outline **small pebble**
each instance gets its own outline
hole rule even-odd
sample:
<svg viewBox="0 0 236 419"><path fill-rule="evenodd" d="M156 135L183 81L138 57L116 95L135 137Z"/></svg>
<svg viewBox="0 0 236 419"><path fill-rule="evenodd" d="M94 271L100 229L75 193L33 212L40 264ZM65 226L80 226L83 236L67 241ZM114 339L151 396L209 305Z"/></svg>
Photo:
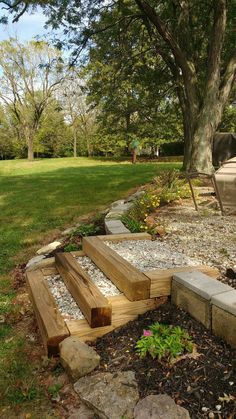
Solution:
<svg viewBox="0 0 236 419"><path fill-rule="evenodd" d="M203 408L202 406L202 411L205 412L206 412L210 409L204 406Z"/></svg>
<svg viewBox="0 0 236 419"><path fill-rule="evenodd" d="M215 408L216 406L216 410L220 411L221 409L221 405L216 405Z"/></svg>

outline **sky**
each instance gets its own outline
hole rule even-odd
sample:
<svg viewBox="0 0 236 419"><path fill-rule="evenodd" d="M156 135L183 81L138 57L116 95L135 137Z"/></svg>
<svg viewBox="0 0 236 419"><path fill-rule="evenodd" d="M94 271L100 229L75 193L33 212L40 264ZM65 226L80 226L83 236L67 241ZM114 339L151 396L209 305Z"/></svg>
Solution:
<svg viewBox="0 0 236 419"><path fill-rule="evenodd" d="M12 24L9 18L9 25L4 25L0 24L0 41L8 39L11 35L12 37L16 36L21 41L27 41L37 36L42 37L47 32L44 26L46 19L42 13L39 11L33 14L26 13L20 18L19 22ZM4 13L0 12L0 16Z"/></svg>

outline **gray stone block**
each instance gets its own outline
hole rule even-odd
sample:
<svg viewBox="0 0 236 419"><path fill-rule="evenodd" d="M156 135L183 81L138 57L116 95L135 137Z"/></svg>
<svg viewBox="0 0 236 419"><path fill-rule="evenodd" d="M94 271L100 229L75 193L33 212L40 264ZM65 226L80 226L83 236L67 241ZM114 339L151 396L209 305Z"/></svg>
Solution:
<svg viewBox="0 0 236 419"><path fill-rule="evenodd" d="M105 220L105 229L107 234L121 234L130 233L130 232L124 225L120 220Z"/></svg>
<svg viewBox="0 0 236 419"><path fill-rule="evenodd" d="M231 291L232 289L231 287L202 273L199 271L193 271L191 272L182 272L174 275L173 277L176 282L180 284L209 301L210 301L213 296L222 293Z"/></svg>
<svg viewBox="0 0 236 419"><path fill-rule="evenodd" d="M235 316L236 316L236 290L235 290L231 288L231 290L227 292L213 296L211 300L211 303L216 306L222 309Z"/></svg>

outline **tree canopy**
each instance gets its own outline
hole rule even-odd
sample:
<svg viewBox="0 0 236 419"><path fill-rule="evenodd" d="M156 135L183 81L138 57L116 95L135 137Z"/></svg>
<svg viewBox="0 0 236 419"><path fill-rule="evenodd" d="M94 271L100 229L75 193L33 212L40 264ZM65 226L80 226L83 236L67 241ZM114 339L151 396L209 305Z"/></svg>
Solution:
<svg viewBox="0 0 236 419"><path fill-rule="evenodd" d="M130 60L137 51L141 51L141 56L153 60L153 68L159 68L161 59L168 81L172 85L173 93L178 99L182 114L185 145L185 153L184 168L189 171L204 171L208 173L212 171L212 156L211 145L213 136L222 119L222 115L235 80L236 62L235 35L236 20L235 7L235 0L168 0L120 0L116 2L97 0L78 1L70 0L52 0L48 1L4 1L5 6L13 13L15 19L19 18L24 11L40 3L48 17L48 21L55 29L63 25L65 39L59 39L58 46L69 45L74 45L72 60L76 60L81 50L87 47L86 52L92 51L94 45L106 45L106 33L113 28L114 39L111 43L111 51L104 54L103 61L109 67L112 58L113 69L115 61L120 63L123 79L125 85L125 75L130 64ZM128 102L125 96L124 100L131 108L136 105L136 97L128 95ZM116 58L111 56L115 50L117 54ZM118 54L117 44L122 45ZM152 94L151 83L147 88ZM141 81L141 91L145 84ZM128 108L122 103L123 109ZM127 60L127 50L130 54Z"/></svg>

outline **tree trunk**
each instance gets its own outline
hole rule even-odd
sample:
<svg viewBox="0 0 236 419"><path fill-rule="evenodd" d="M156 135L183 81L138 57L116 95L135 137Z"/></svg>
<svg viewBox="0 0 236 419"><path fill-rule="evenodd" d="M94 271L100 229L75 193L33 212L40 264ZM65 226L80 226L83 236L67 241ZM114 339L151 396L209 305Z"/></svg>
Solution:
<svg viewBox="0 0 236 419"><path fill-rule="evenodd" d="M73 137L73 141L74 139L73 144L73 150L74 158L78 157L77 156L77 136L75 131L74 130Z"/></svg>
<svg viewBox="0 0 236 419"><path fill-rule="evenodd" d="M213 138L217 128L221 120L222 115L225 103L219 100L218 101L207 98L203 107L196 121L193 121L188 111L185 110L184 130L185 140L185 152L183 168L188 172L200 172L210 174L214 172L214 168L212 164L212 148Z"/></svg>
<svg viewBox="0 0 236 419"><path fill-rule="evenodd" d="M27 139L28 153L28 160L31 161L34 159L33 143L33 138L29 135Z"/></svg>

